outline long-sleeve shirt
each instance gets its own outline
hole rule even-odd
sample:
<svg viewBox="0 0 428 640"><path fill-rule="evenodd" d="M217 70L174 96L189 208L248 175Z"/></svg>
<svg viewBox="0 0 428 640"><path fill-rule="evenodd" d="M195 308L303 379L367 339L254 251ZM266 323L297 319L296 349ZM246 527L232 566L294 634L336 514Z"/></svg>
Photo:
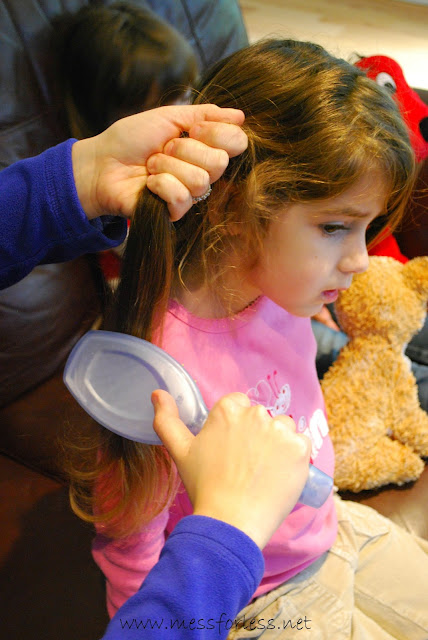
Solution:
<svg viewBox="0 0 428 640"><path fill-rule="evenodd" d="M125 239L127 228L126 220L118 217L106 216L89 221L79 202L74 180L71 155L72 144L76 141L71 139L34 157L17 162L0 172L0 289L6 288L24 277L38 264L51 263L66 261L89 252L95 252L117 246Z"/></svg>
<svg viewBox="0 0 428 640"><path fill-rule="evenodd" d="M264 563L262 554L254 542L241 531L223 522L208 517L191 515L184 518L179 522L164 545L159 560L148 575L140 589L119 610L109 624L103 640L133 640L163 638L204 640L211 638L218 640L226 638L232 626L238 623L237 614L249 601L263 574ZM249 626L252 621L244 621Z"/></svg>
<svg viewBox="0 0 428 640"><path fill-rule="evenodd" d="M272 415L288 414L296 421L298 431L307 434L312 440L312 463L323 471L333 477L334 457L332 444L329 435L323 399L315 367L316 344L310 325L310 319L292 316L264 296L249 309L231 319L212 320L195 317L179 304L171 302L164 325L162 347L182 364L197 383L208 409L224 394L236 391L246 393L253 403L266 405ZM126 539L114 540L98 535L93 545L93 556L107 578L107 602L110 615L114 615L118 607L137 590L158 559L166 539L186 515L192 514L192 505L182 485L172 504L140 531ZM331 495L319 510L298 504L273 535L264 550L265 570L260 584L251 597L256 597L276 587L301 571L330 548L336 538L337 522L333 500Z"/></svg>

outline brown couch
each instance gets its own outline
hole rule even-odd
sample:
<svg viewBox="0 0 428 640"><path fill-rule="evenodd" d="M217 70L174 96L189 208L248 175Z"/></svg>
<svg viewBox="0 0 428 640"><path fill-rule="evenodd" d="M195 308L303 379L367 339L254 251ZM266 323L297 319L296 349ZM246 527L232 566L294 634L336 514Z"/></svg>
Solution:
<svg viewBox="0 0 428 640"><path fill-rule="evenodd" d="M33 638L94 640L101 636L107 622L103 580L90 555L92 531L72 514L69 507L66 483L61 479L58 440L63 424L89 426L90 422L68 393L62 381L64 359L79 336L91 327L102 309L89 259L83 258L67 264L42 267L19 283L0 293L1 325L9 318L9 331L1 336L1 374L4 391L0 413L0 580L0 617L3 637L12 639ZM17 389L27 389L14 397ZM13 399L7 402L7 390ZM13 303L14 314L9 313ZM31 384L31 375L37 384Z"/></svg>
<svg viewBox="0 0 428 640"><path fill-rule="evenodd" d="M40 267L21 282L0 293L0 531L0 628L2 637L12 640L27 638L49 640L94 640L102 635L108 620L106 612L103 577L89 555L93 530L76 518L69 509L66 482L62 479L58 454L58 439L65 425L72 425L84 430L90 427L90 420L71 397L62 382L62 370L66 356L79 337L92 326L102 312L103 294L97 270L89 256L67 264ZM369 504L412 531L428 538L428 468L415 485L400 488L393 487L349 497ZM35 115L23 123L21 142L25 149L36 134L27 135L33 123L41 123ZM20 135L14 123L9 131L12 141ZM34 4L39 8L50 4L45 0ZM69 0L73 7L79 6L79 2ZM4 136L0 135L0 151Z"/></svg>

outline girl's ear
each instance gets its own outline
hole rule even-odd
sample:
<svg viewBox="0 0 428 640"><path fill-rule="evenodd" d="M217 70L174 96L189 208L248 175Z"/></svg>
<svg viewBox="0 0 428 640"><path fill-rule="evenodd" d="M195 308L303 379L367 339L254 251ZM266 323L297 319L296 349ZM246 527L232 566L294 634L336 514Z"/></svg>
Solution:
<svg viewBox="0 0 428 640"><path fill-rule="evenodd" d="M228 229L227 231L228 235L233 236L237 236L241 235L243 230L241 225L238 223L230 223L230 225L228 225Z"/></svg>
<svg viewBox="0 0 428 640"><path fill-rule="evenodd" d="M242 203L239 191L235 185L231 185L228 181L219 179L216 184L216 195L207 202L207 214L211 227L218 227L221 232L224 236L239 236L242 232L242 222L234 221L242 217Z"/></svg>

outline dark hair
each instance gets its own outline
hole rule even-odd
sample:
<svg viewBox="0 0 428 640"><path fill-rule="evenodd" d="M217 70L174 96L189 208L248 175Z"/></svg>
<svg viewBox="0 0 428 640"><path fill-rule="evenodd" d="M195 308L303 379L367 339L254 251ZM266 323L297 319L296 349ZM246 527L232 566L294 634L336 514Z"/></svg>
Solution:
<svg viewBox="0 0 428 640"><path fill-rule="evenodd" d="M108 6L86 5L76 13L62 18L56 22L56 40L58 52L58 70L62 85L65 105L72 135L79 138L98 134L119 118L147 109L177 101L195 81L198 73L196 58L190 45L181 34L150 10L125 2L118 2Z"/></svg>
<svg viewBox="0 0 428 640"><path fill-rule="evenodd" d="M211 197L193 207L179 223L171 224L166 205L147 190L142 191L131 225L117 297L115 329L151 340L155 334L157 343L171 287L208 284L213 292L219 292L226 309L229 292L222 288L224 272L223 255L231 249L251 266L257 260L270 222L285 203L307 202L339 195L374 169L384 176L382 187L387 189L384 216L391 229L400 220L414 181L414 159L406 128L391 96L359 70L345 61L333 57L318 45L290 40L267 40L255 44L232 55L215 66L201 82L196 102L211 102L223 107L237 107L246 113L244 128L249 138L248 150L231 160L222 178L213 185ZM89 520L94 519L91 504L112 535L121 535L136 528L161 510L173 492L174 480L166 459L156 466L154 458L161 448L125 441L115 434L105 432L95 474L102 479L103 492L92 492L92 501L82 502L82 485L72 485L74 505L85 504L78 512ZM115 510L104 510L106 499L118 477L124 490L115 503ZM169 472L169 486L153 507L153 486L158 487ZM116 525L118 514L125 514L126 526L120 532ZM132 511L134 503L139 505L139 515ZM115 472L114 482L110 476L112 468Z"/></svg>

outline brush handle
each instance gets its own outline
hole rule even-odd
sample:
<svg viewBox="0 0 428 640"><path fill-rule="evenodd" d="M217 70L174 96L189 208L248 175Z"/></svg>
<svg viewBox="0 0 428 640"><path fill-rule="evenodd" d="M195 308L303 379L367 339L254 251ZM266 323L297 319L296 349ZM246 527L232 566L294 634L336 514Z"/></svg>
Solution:
<svg viewBox="0 0 428 640"><path fill-rule="evenodd" d="M309 475L303 490L299 498L298 503L299 503L316 508L320 508L325 502L329 496L333 488L333 478L311 464L309 466Z"/></svg>

